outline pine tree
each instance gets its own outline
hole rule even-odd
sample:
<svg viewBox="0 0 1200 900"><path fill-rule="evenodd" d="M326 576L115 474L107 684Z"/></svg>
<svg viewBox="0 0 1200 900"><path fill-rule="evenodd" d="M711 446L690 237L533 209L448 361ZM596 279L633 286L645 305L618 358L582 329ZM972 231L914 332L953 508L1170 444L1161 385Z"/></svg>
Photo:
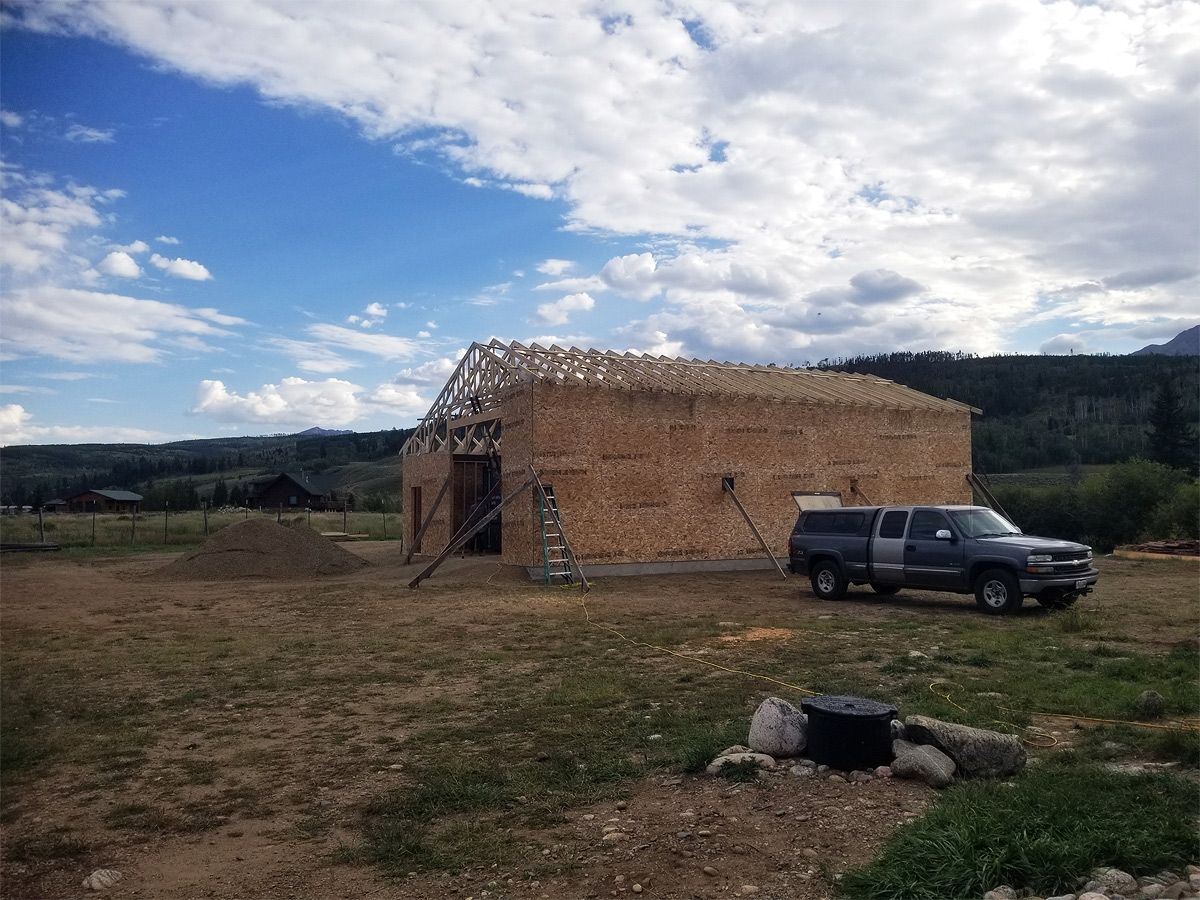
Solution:
<svg viewBox="0 0 1200 900"><path fill-rule="evenodd" d="M1150 455L1153 460L1174 468L1184 470L1195 477L1200 467L1200 447L1198 447L1196 430L1186 417L1180 393L1172 379L1164 378L1160 384L1148 419L1153 430L1145 432L1150 440Z"/></svg>

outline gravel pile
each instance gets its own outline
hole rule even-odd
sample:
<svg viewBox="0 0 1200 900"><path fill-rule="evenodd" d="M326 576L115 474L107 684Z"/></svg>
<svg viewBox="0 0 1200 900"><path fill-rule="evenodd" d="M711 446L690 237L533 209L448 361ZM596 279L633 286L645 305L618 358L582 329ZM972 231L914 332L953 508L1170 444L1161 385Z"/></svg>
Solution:
<svg viewBox="0 0 1200 900"><path fill-rule="evenodd" d="M204 543L156 572L155 578L174 581L208 580L217 581L250 578L303 578L347 573L368 565L366 561L325 538L311 528L301 525L288 527L265 518L252 518L223 528Z"/></svg>

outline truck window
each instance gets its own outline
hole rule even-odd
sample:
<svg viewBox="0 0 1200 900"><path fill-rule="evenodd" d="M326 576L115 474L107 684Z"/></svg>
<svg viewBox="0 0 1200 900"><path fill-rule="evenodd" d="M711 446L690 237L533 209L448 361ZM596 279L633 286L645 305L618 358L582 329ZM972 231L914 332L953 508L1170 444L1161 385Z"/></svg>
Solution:
<svg viewBox="0 0 1200 900"><path fill-rule="evenodd" d="M949 524L946 518L942 513L931 510L916 510L913 514L909 535L910 539L917 540L935 540L936 532L943 529L949 530Z"/></svg>
<svg viewBox="0 0 1200 900"><path fill-rule="evenodd" d="M803 532L808 533L835 534L857 534L865 521L864 513L840 512L812 513L806 517L803 524Z"/></svg>
<svg viewBox="0 0 1200 900"><path fill-rule="evenodd" d="M893 510L885 513L882 520L878 534L879 538L903 538L908 517L908 510Z"/></svg>

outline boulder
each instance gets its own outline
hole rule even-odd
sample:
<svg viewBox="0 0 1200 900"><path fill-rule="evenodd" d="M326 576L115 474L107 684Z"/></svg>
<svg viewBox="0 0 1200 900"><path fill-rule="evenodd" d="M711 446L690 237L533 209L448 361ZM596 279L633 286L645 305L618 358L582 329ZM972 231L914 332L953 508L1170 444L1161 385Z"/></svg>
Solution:
<svg viewBox="0 0 1200 900"><path fill-rule="evenodd" d="M769 755L751 752L724 754L717 757L709 765L705 771L709 774L718 774L725 765L738 763L753 762L763 769L773 769L776 761Z"/></svg>
<svg viewBox="0 0 1200 900"><path fill-rule="evenodd" d="M1152 690L1146 690L1135 700L1135 709L1138 716L1143 719L1153 720L1161 717L1165 710L1165 698L1157 692Z"/></svg>
<svg viewBox="0 0 1200 900"><path fill-rule="evenodd" d="M778 697L770 697L763 701L754 714L750 727L748 743L752 750L781 758L798 757L807 747L807 735L808 717L793 705Z"/></svg>
<svg viewBox="0 0 1200 900"><path fill-rule="evenodd" d="M896 777L919 780L934 788L944 788L951 784L956 767L954 761L935 747L928 745L917 745L905 740L895 740L892 747L895 758L890 766L891 774Z"/></svg>
<svg viewBox="0 0 1200 900"><path fill-rule="evenodd" d="M1027 754L1017 737L982 729L950 723L914 714L905 719L905 730L909 741L917 744L933 746L949 756L964 775L979 777L1004 777L1014 774L1025 765Z"/></svg>

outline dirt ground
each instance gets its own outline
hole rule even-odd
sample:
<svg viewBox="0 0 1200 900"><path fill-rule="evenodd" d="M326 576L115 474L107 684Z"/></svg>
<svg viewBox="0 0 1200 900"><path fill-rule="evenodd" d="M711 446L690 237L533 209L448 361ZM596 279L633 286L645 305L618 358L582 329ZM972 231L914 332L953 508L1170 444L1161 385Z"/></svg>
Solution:
<svg viewBox="0 0 1200 900"><path fill-rule="evenodd" d="M336 848L357 841L364 805L402 780L414 748L405 742L412 722L393 718L398 703L413 703L435 716L439 704L488 690L486 659L456 677L357 684L344 698L270 689L270 675L254 674L266 688L224 697L204 689L197 671L219 679L224 662L201 637L221 633L235 646L266 646L282 631L299 640L369 646L383 635L406 632L425 642L477 643L481 648L521 641L515 616L577 616L576 592L530 585L522 573L485 558L452 559L416 592L405 586L421 566L404 566L398 544L344 544L371 566L319 579L168 581L153 576L180 554L80 559L6 556L0 574L4 666L29 672L33 658L51 659L104 696L136 700L158 726L137 752L62 754L63 761L4 781L2 895L7 898L80 896L82 879L97 868L117 869L123 879L102 895L115 898L253 897L272 898L454 897L585 898L608 896L826 898L835 873L868 861L898 824L921 814L934 792L914 782L883 778L861 785L775 773L758 784L743 785L708 776L655 772L629 785L617 798L567 812L565 823L517 835L524 857L512 865L384 878L374 867L335 862ZM845 616L859 622L913 619L941 626L980 616L968 599L920 593L887 605L865 593L838 605L820 604L796 578L783 583L774 572L612 579L591 593L592 615L623 624L658 620L664 609L689 610L730 628L690 647L766 647L799 633L769 624L784 608L791 623ZM122 663L122 648L131 647L130 661L160 644L197 685L147 681L141 664ZM1193 615L1144 635L1150 649L1195 638ZM1139 577L1136 563L1113 561L1105 572L1109 584ZM352 651L342 657L314 659L313 666L352 670L357 664ZM138 828L122 827L121 809L140 817ZM111 647L102 661L81 648ZM1044 615L1030 600L1020 616ZM604 840L606 825L626 836ZM172 659L154 656L160 672Z"/></svg>

